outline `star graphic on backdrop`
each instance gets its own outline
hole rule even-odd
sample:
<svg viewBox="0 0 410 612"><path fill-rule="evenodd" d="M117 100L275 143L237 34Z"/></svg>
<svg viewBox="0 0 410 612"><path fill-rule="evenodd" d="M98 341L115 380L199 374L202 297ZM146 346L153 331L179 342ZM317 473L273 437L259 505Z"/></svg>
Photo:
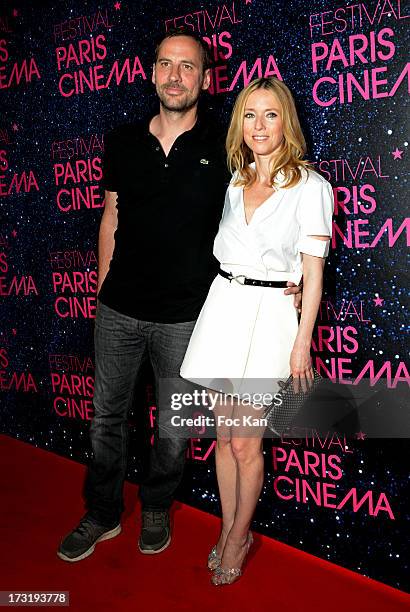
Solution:
<svg viewBox="0 0 410 612"><path fill-rule="evenodd" d="M15 336L17 333L17 329L13 328L12 330L12 334Z"/></svg>
<svg viewBox="0 0 410 612"><path fill-rule="evenodd" d="M401 159L402 159L403 150L399 150L397 146L395 150L391 153L393 157L394 160Z"/></svg>
<svg viewBox="0 0 410 612"><path fill-rule="evenodd" d="M252 2L252 0L245 0L245 4L248 5L246 4L251 4Z"/></svg>
<svg viewBox="0 0 410 612"><path fill-rule="evenodd" d="M19 15L18 9L13 9L13 16L16 17Z"/></svg>
<svg viewBox="0 0 410 612"><path fill-rule="evenodd" d="M119 2L117 1L114 5L115 10L120 10L121 6L121 2Z"/></svg>
<svg viewBox="0 0 410 612"><path fill-rule="evenodd" d="M15 123L12 124L12 130L15 132L19 130L17 129L19 129L17 124Z"/></svg>
<svg viewBox="0 0 410 612"><path fill-rule="evenodd" d="M356 433L355 436L357 440L364 440L366 438L366 434L364 432L360 431Z"/></svg>
<svg viewBox="0 0 410 612"><path fill-rule="evenodd" d="M11 233L11 234L13 237L14 239L17 235L17 232L14 228Z"/></svg>
<svg viewBox="0 0 410 612"><path fill-rule="evenodd" d="M377 298L373 298L374 303L375 307L379 307L383 306L384 299L380 297L375 297Z"/></svg>

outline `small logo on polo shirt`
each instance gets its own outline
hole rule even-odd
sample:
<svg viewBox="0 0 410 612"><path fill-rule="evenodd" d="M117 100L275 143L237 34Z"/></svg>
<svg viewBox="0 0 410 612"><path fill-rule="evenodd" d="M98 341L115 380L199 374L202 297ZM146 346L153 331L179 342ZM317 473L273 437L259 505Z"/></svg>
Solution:
<svg viewBox="0 0 410 612"><path fill-rule="evenodd" d="M209 163L210 162L206 159L202 158L201 160L200 158L200 163L204 165L208 165Z"/></svg>

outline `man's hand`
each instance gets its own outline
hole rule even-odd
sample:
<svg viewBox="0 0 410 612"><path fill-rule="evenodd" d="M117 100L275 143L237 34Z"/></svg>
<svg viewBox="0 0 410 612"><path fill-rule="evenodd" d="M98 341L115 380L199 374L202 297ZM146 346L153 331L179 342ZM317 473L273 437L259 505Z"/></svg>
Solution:
<svg viewBox="0 0 410 612"><path fill-rule="evenodd" d="M287 284L288 288L284 291L285 295L289 295L293 294L294 296L294 305L296 309L297 309L299 313L301 312L302 302L302 280L300 284L301 285L294 285L296 284L288 280Z"/></svg>

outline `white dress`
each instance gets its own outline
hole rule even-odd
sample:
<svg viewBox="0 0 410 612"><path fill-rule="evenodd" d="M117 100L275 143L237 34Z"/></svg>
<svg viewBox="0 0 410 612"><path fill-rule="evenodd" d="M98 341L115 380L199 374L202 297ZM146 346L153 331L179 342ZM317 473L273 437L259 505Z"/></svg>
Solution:
<svg viewBox="0 0 410 612"><path fill-rule="evenodd" d="M290 372L289 361L298 327L298 315L293 303L293 295L285 296L283 288L271 288L243 285L216 275L194 329L180 372L182 377L211 389L240 395L258 392L268 393L277 391L274 380L287 378ZM329 241L315 240L312 235L332 236L333 195L331 185L316 172L302 169L302 180L294 187L288 189L280 188L256 209L248 225L246 221L242 187L234 186L232 180L227 190L222 217L214 244L214 254L223 269L235 275L243 274L251 278L269 280L288 280L298 284L303 272L301 252L324 258L328 255Z"/></svg>

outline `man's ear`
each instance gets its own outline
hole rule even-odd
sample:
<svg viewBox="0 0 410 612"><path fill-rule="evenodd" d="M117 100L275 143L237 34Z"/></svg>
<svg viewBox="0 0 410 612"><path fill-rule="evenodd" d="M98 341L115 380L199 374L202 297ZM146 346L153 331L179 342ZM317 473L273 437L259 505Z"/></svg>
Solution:
<svg viewBox="0 0 410 612"><path fill-rule="evenodd" d="M209 88L211 81L211 73L210 69L206 69L208 70L205 70L203 82L202 86L202 90L206 90Z"/></svg>
<svg viewBox="0 0 410 612"><path fill-rule="evenodd" d="M152 69L152 75L151 79L153 84L156 84L155 75L155 64L154 62Z"/></svg>

